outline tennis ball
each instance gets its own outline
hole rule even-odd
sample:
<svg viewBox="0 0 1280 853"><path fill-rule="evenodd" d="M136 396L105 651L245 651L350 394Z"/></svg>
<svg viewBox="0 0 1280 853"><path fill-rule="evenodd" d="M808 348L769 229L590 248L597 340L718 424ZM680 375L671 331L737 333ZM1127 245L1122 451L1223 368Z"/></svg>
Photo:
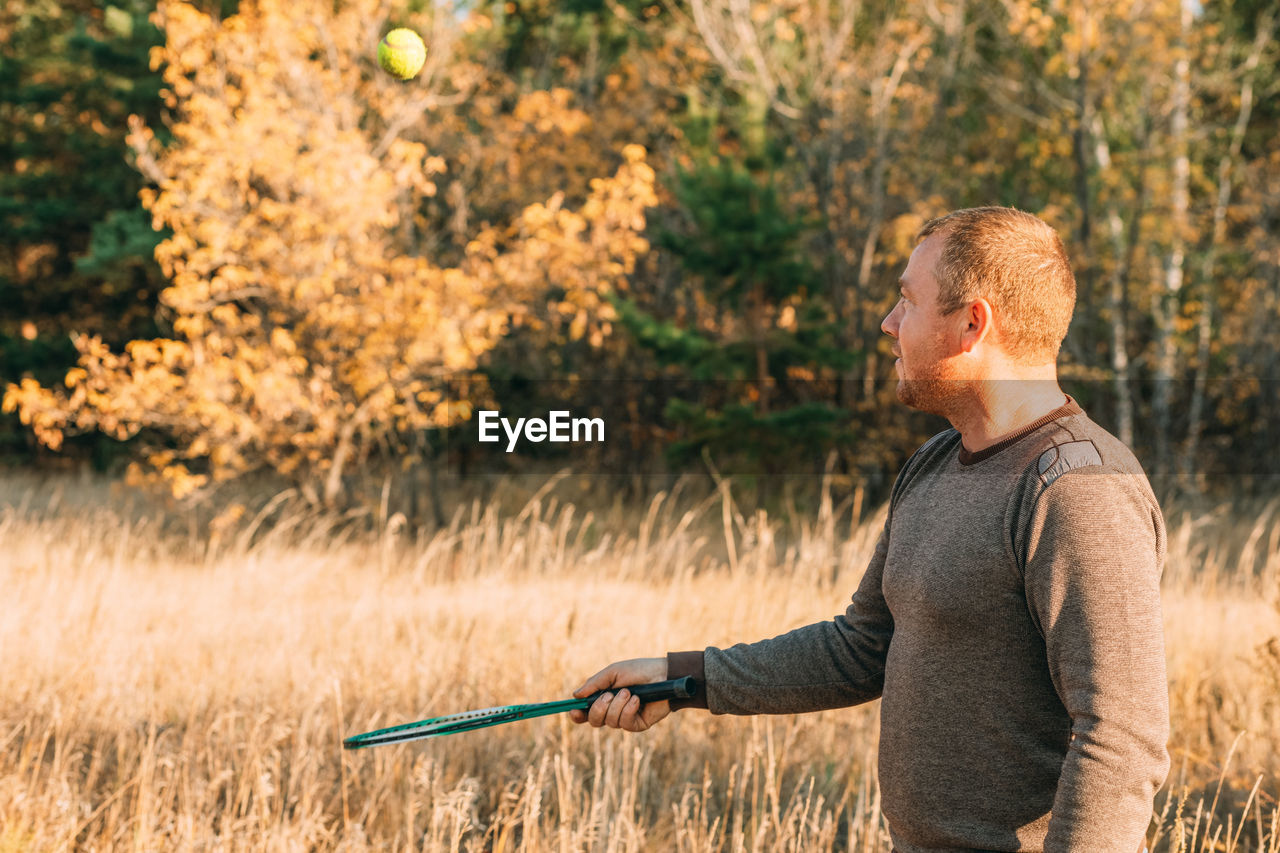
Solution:
<svg viewBox="0 0 1280 853"><path fill-rule="evenodd" d="M426 49L422 39L415 31L405 28L397 28L388 32L378 46L378 60L381 67L389 73L403 80L407 80L415 76L423 66L426 56Z"/></svg>

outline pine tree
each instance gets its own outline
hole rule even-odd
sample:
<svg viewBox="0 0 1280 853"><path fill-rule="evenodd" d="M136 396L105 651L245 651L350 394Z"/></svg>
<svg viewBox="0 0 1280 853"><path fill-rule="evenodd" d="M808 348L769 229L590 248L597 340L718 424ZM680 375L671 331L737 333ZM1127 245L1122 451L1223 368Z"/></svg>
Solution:
<svg viewBox="0 0 1280 853"><path fill-rule="evenodd" d="M615 299L621 323L672 377L685 378L685 394L673 394L664 412L679 436L670 446L669 459L678 464L710 456L714 468L774 475L820 466L828 451L847 446L853 437L847 413L829 403L837 376L854 365L858 355L840 347L831 307L816 292L817 272L801 248L817 223L786 209L769 177L759 178L743 166L726 159L709 159L677 172L673 188L685 224L659 229L655 243L678 258L682 269L701 286L700 297L707 304L702 324L681 325L643 310L632 300Z"/></svg>
<svg viewBox="0 0 1280 853"><path fill-rule="evenodd" d="M0 11L0 118L6 132L0 140L0 379L16 380L25 375L49 382L60 378L77 356L67 333L93 329L113 343L155 334L155 308L163 277L151 256L160 240L137 196L143 181L127 160L124 141L130 114L159 124L161 75L150 68L150 49L161 41L159 32L147 19L155 5L144 0L120 0L118 5L21 0ZM11 453L24 449L29 439L8 416L0 424L0 441ZM91 439L95 453L110 445Z"/></svg>

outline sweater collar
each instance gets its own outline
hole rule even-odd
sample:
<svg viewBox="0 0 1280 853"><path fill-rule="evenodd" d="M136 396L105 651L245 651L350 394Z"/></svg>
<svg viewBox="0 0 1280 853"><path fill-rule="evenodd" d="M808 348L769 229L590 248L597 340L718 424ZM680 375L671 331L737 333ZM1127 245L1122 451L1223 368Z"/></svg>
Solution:
<svg viewBox="0 0 1280 853"><path fill-rule="evenodd" d="M976 452L967 451L961 442L958 458L961 465L972 465L988 459L1021 440L1042 427L1058 419L1072 415L1084 414L1082 408L1070 395L1066 395L1066 403L1024 427L997 443Z"/></svg>

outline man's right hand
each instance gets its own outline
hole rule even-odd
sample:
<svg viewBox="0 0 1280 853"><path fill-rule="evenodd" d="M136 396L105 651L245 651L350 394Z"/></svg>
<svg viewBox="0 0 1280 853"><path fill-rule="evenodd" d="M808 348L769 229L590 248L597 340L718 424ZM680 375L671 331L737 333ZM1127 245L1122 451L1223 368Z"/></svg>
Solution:
<svg viewBox="0 0 1280 853"><path fill-rule="evenodd" d="M665 700L642 704L625 686L663 681L667 678L667 661L665 657L634 659L613 663L590 677L572 693L575 698L584 698L599 691L607 691L586 711L575 710L568 713L574 723L589 723L594 727L608 726L634 732L645 731L670 714L669 702Z"/></svg>

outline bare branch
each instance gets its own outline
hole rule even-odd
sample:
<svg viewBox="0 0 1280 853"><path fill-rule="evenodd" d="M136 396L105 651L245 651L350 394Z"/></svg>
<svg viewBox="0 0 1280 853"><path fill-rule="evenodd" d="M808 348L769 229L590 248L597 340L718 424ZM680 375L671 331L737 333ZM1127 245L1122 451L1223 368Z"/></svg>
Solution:
<svg viewBox="0 0 1280 853"><path fill-rule="evenodd" d="M985 92L989 95L1007 111L1047 131L1057 132L1060 128L1058 124L1047 117L1025 107L1016 99L1002 89L1010 89L1015 96L1020 90L1020 86L1005 79L992 74L980 73L980 81Z"/></svg>
<svg viewBox="0 0 1280 853"><path fill-rule="evenodd" d="M728 52L711 23L707 7L706 0L692 0L692 8L695 25L704 42L716 60L729 75L731 79L738 81L745 81L751 79Z"/></svg>

